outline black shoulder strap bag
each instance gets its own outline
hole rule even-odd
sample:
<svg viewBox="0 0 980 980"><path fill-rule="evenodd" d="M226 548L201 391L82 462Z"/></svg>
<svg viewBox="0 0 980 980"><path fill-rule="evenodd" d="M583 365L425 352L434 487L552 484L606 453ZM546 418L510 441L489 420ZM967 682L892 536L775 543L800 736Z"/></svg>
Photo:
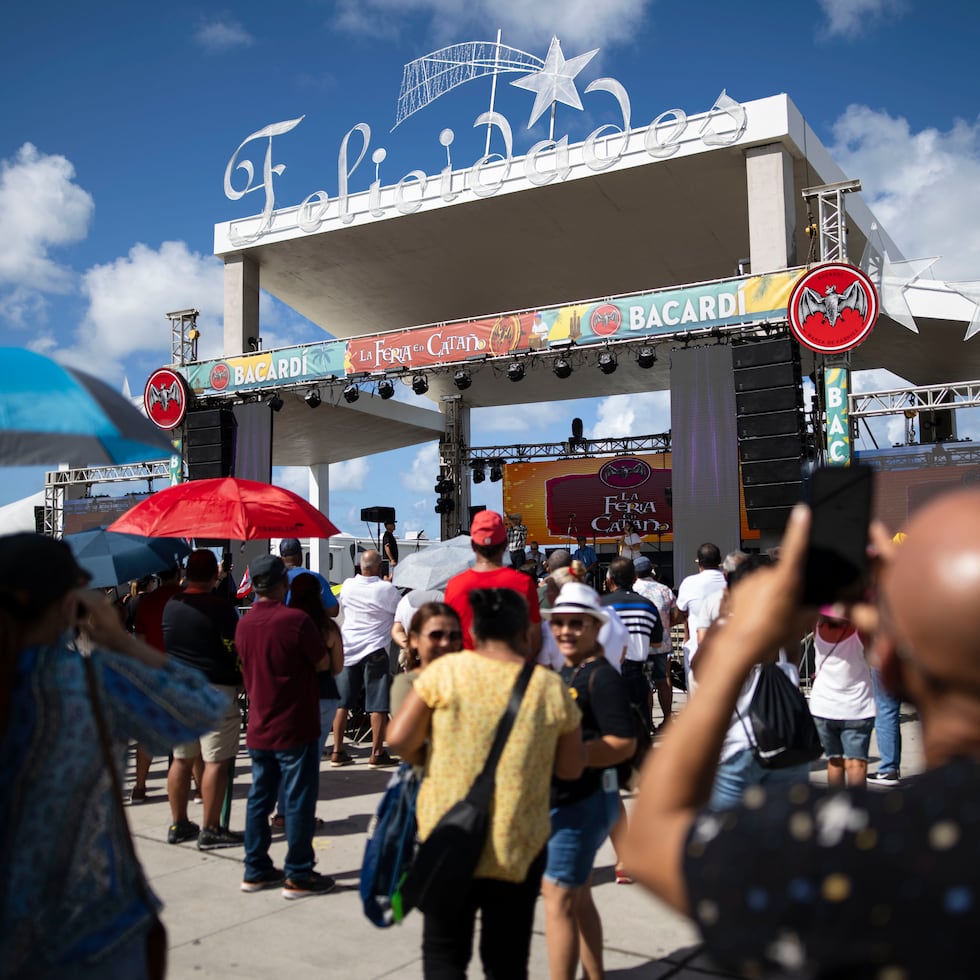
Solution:
<svg viewBox="0 0 980 980"><path fill-rule="evenodd" d="M460 896L472 879L487 839L490 821L490 808L495 782L495 772L534 668L534 662L528 661L521 670L515 682L508 705L498 725L492 746L483 768L464 799L456 803L441 819L426 840L420 845L402 888L404 911L416 906L425 914L444 916L459 908Z"/></svg>

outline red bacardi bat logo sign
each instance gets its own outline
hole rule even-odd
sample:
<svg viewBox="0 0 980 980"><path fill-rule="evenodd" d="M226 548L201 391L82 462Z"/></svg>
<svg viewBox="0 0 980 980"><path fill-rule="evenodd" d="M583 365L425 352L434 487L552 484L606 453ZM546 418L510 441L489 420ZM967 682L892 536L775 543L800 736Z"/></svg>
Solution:
<svg viewBox="0 0 980 980"><path fill-rule="evenodd" d="M144 391L144 408L149 419L159 427L166 430L174 429L182 423L186 414L188 398L186 384L182 376L167 368L163 368L154 372L147 381Z"/></svg>
<svg viewBox="0 0 980 980"><path fill-rule="evenodd" d="M787 310L787 316L792 333L801 344L818 353L829 354L842 353L858 346L868 337L877 319L879 311L878 297L872 282L862 270L845 263L828 263L813 268L798 281L791 294Z"/></svg>
<svg viewBox="0 0 980 980"><path fill-rule="evenodd" d="M594 334L598 336L611 336L618 331L622 323L622 313L618 307L608 302L595 307L590 316L590 326Z"/></svg>
<svg viewBox="0 0 980 980"><path fill-rule="evenodd" d="M612 489L621 490L631 489L643 485L650 477L652 471L650 467L644 460L633 457L618 457L604 464L600 469L598 475L601 482Z"/></svg>

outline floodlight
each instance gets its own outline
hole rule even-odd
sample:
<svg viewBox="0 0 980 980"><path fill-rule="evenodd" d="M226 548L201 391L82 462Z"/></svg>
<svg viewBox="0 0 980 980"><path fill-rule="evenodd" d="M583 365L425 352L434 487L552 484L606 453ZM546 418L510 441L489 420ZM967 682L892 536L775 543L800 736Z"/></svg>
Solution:
<svg viewBox="0 0 980 980"><path fill-rule="evenodd" d="M472 377L469 371L462 369L458 369L453 376L453 383L458 390L466 390L472 385Z"/></svg>
<svg viewBox="0 0 980 980"><path fill-rule="evenodd" d="M553 364L553 373L560 379L566 379L572 374L572 367L568 360L564 357L558 357Z"/></svg>
<svg viewBox="0 0 980 980"><path fill-rule="evenodd" d="M419 373L413 376L412 383L413 392L417 395L423 395L427 392L429 387L428 382L424 374Z"/></svg>
<svg viewBox="0 0 980 980"><path fill-rule="evenodd" d="M321 397L319 392L317 389L313 389L304 397L307 404L311 409L319 407L321 403Z"/></svg>
<svg viewBox="0 0 980 980"><path fill-rule="evenodd" d="M385 378L378 383L377 392L381 399L387 400L393 397L395 391L393 383L389 380Z"/></svg>
<svg viewBox="0 0 980 980"><path fill-rule="evenodd" d="M355 384L348 384L343 391L343 397L349 404L357 401L359 397L359 387Z"/></svg>
<svg viewBox="0 0 980 980"><path fill-rule="evenodd" d="M652 347L644 346L639 349L637 356L637 363L640 368L647 369L651 368L656 363L657 357L656 352Z"/></svg>
<svg viewBox="0 0 980 980"><path fill-rule="evenodd" d="M280 396L275 393L267 400L268 407L274 412L279 412L282 408L284 403Z"/></svg>
<svg viewBox="0 0 980 980"><path fill-rule="evenodd" d="M616 371L618 364L616 356L610 351L604 351L599 355L598 362L598 367L603 374L609 375Z"/></svg>
<svg viewBox="0 0 980 980"><path fill-rule="evenodd" d="M510 363L507 370L508 378L513 382L520 382L525 376L525 369L523 364L519 361L515 360Z"/></svg>

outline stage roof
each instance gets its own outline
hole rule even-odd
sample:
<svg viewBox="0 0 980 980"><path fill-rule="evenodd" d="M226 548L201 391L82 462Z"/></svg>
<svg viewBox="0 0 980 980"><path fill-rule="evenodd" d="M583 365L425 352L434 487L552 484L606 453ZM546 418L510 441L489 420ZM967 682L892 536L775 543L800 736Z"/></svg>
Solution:
<svg viewBox="0 0 980 980"><path fill-rule="evenodd" d="M843 174L788 97L780 95L745 104L748 125L735 145L710 147L695 139L683 143L675 156L656 160L643 150L643 131L638 129L618 164L600 173L577 167L566 180L535 187L516 163L497 194L447 204L436 196L410 215L389 208L378 218L368 211L367 192L350 197L355 219L346 224L332 211L316 233L297 229L298 207L276 211L271 228L252 244L235 246L235 238L258 226L258 216L215 226L215 252L224 258L240 253L257 262L261 287L338 338L540 307L733 276L750 252L745 152L752 147L780 144L793 159L796 209L795 264L804 265L808 259L807 214L800 189L858 176ZM919 385L980 376L980 340L963 343L965 323L947 316L919 317L917 335L883 314L870 339L851 355L854 369L885 368ZM556 379L547 363L536 365L524 382L513 384L488 365L477 371L464 399L474 407L668 389L670 342L663 342L656 367L645 371L623 356L616 374L603 375L584 357L569 380ZM858 263L870 238L895 261L903 258L858 193L846 196L849 259ZM456 392L447 373L430 377L429 400ZM297 431L292 449L276 448L280 456L297 460L304 433Z"/></svg>

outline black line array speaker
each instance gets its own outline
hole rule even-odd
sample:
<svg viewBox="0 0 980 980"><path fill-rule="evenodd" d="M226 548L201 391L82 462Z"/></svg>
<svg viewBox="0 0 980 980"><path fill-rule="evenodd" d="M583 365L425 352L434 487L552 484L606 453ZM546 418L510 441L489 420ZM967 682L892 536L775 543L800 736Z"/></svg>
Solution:
<svg viewBox="0 0 980 980"><path fill-rule="evenodd" d="M186 415L185 455L189 480L231 476L234 466L236 422L232 408L195 410Z"/></svg>
<svg viewBox="0 0 980 980"><path fill-rule="evenodd" d="M375 507L362 508L360 512L360 519L367 523L373 523L384 524L396 521L396 513L395 508L375 506Z"/></svg>
<svg viewBox="0 0 980 980"><path fill-rule="evenodd" d="M773 340L749 341L733 344L732 351L738 445L743 489L749 526L754 529L782 530L792 507L799 500L805 442L802 382L799 346L789 337Z"/></svg>

